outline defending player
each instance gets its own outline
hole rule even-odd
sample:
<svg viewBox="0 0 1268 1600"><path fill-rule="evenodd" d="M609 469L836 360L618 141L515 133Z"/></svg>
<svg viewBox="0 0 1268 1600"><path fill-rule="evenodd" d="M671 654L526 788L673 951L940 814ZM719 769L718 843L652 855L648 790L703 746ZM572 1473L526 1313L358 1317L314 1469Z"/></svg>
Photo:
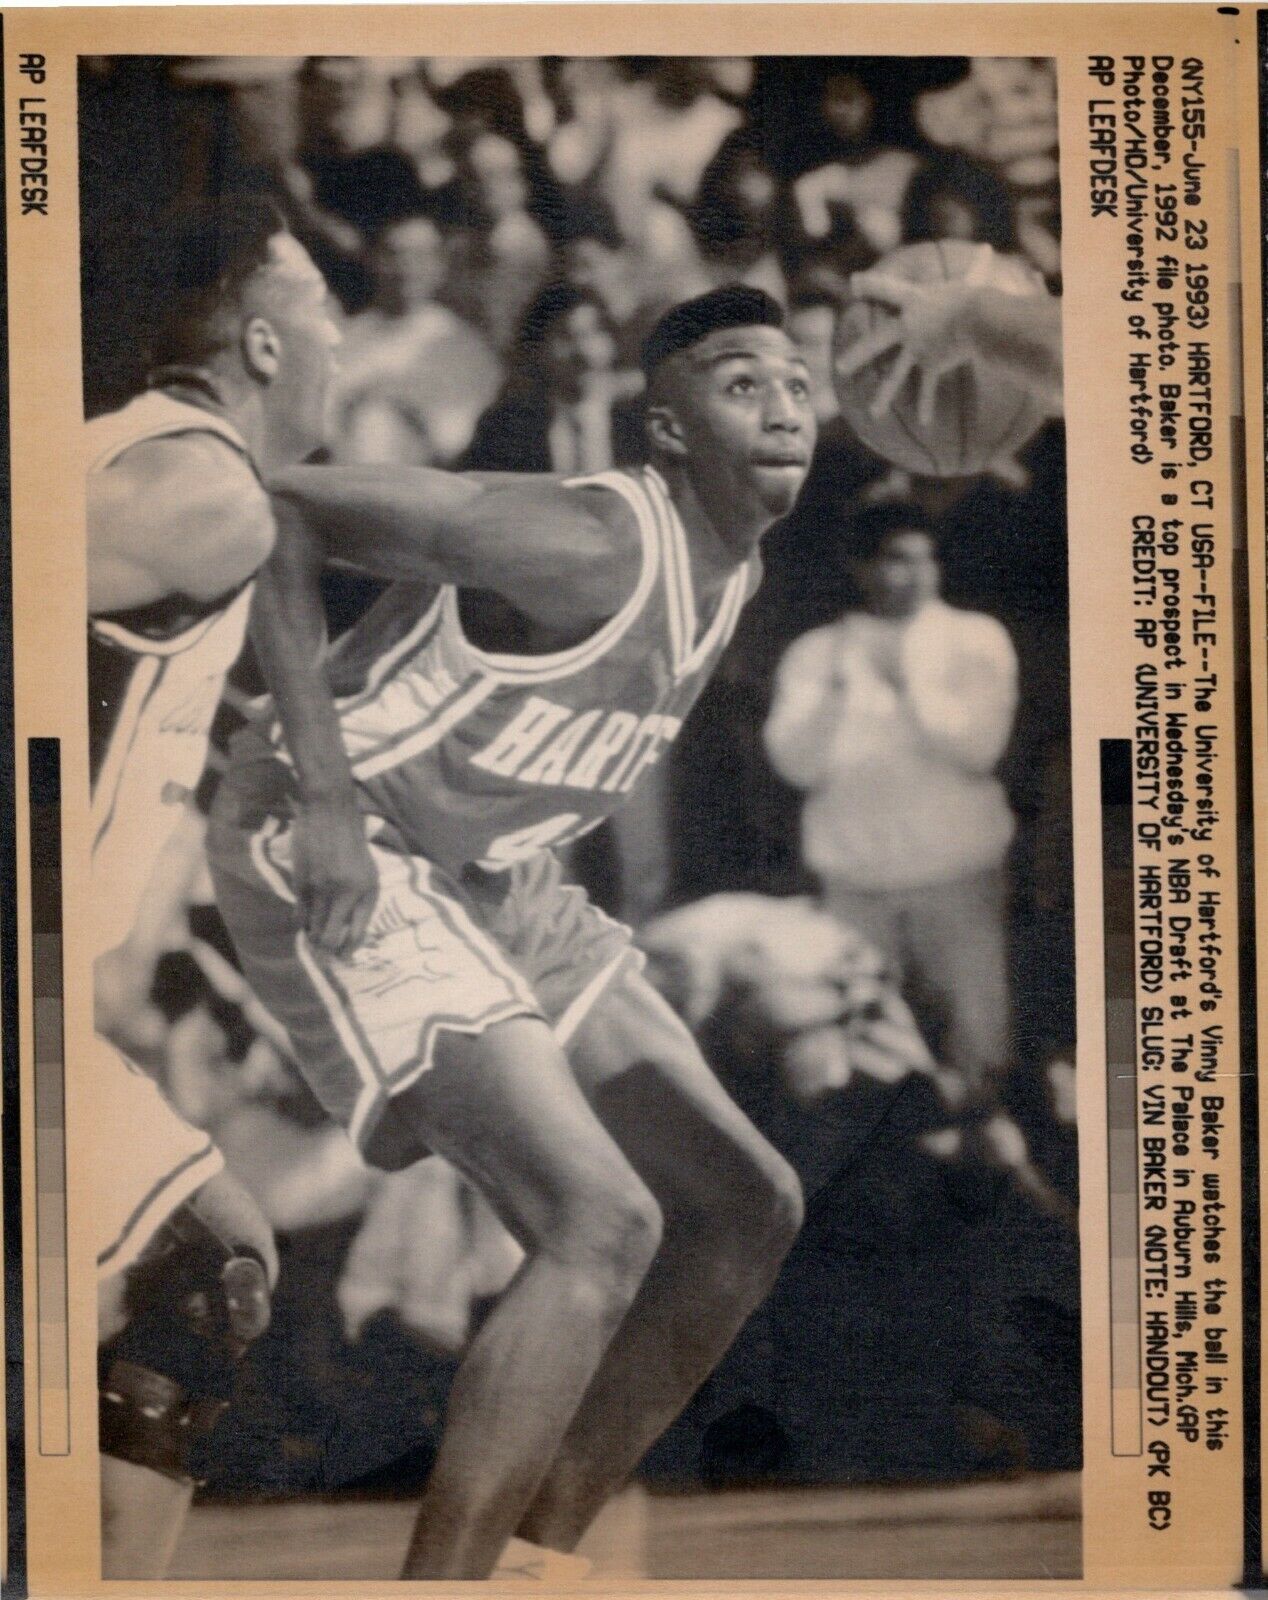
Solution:
<svg viewBox="0 0 1268 1600"><path fill-rule="evenodd" d="M217 802L209 844L218 897L252 985L286 1028L313 1089L373 1162L395 1166L436 1150L478 1185L528 1254L523 1268L477 1334L454 1383L447 1426L403 1574L408 1579L486 1577L511 1532L567 1551L709 1372L767 1291L800 1224L797 1178L724 1094L687 1031L642 978L628 936L563 883L554 850L600 822L663 754L717 661L758 578L761 535L793 506L810 461L815 427L806 371L768 296L733 286L675 308L648 340L648 466L581 479L477 480L418 469L295 469L275 482L285 534L259 642L283 727L243 734ZM399 581L334 653L325 689L313 668L324 642L315 575L328 555ZM374 874L370 893L358 878L367 843ZM339 797L344 751L353 777Z"/></svg>
<svg viewBox="0 0 1268 1600"><path fill-rule="evenodd" d="M200 215L168 237L155 297L164 310L152 346L151 388L118 411L95 419L87 428L88 586L94 841L92 867L95 965L94 1202L100 1276L102 1508L103 1576L161 1576L190 1498L189 1446L224 1407L235 1358L265 1327L276 1256L267 1224L208 1138L176 1115L145 1070L161 1068L161 1044L148 994L158 950L147 922L146 891L203 772L209 731L227 671L241 650L255 573L272 549L275 522L259 474L301 458L319 443L334 341L323 279L274 211L264 203L232 201Z"/></svg>
<svg viewBox="0 0 1268 1600"><path fill-rule="evenodd" d="M297 1059L324 1104L375 1162L398 1166L432 1150L450 1158L483 1192L527 1252L523 1267L476 1335L454 1383L445 1435L421 1506L407 1578L484 1578L512 1532L566 1551L703 1380L767 1290L800 1224L797 1177L723 1093L688 1032L643 979L628 936L564 883L553 849L599 823L663 753L712 670L758 577L758 539L795 502L815 439L807 373L766 295L735 288L684 305L664 320L648 347L650 465L565 483L546 478L485 482L424 470L298 468L275 481L293 536L278 552L290 578L261 640L287 731L286 752L257 731L241 736L213 816L209 845L219 902L257 994L290 1031ZM294 866L296 817L307 862L353 856L329 821L301 812L310 786L326 791L340 741L352 763L355 840L369 839L378 893L363 940L343 921L305 930ZM355 629L329 666L339 720L310 667L322 640L312 572L327 551L399 582Z"/></svg>

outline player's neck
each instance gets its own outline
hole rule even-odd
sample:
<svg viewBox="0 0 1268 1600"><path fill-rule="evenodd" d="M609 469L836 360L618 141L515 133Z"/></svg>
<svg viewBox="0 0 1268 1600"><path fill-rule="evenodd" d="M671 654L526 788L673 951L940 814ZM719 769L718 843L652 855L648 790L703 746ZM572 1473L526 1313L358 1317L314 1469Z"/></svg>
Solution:
<svg viewBox="0 0 1268 1600"><path fill-rule="evenodd" d="M207 411L228 423L241 438L258 470L265 474L284 463L271 461L267 443L267 431L262 410L253 391L238 391L234 385L213 371L193 368L170 367L161 369L152 376L152 385L186 403Z"/></svg>
<svg viewBox="0 0 1268 1600"><path fill-rule="evenodd" d="M699 588L706 588L710 577L725 578L754 554L773 519L762 509L748 512L731 502L724 508L713 508L708 505L690 476L672 462L657 462L656 467L666 482L672 502L685 530L694 578Z"/></svg>
<svg viewBox="0 0 1268 1600"><path fill-rule="evenodd" d="M271 419L260 390L253 388L244 392L231 402L228 414L242 436L257 470L266 481L283 468L293 464L297 459L293 440L288 433L279 437L276 417Z"/></svg>

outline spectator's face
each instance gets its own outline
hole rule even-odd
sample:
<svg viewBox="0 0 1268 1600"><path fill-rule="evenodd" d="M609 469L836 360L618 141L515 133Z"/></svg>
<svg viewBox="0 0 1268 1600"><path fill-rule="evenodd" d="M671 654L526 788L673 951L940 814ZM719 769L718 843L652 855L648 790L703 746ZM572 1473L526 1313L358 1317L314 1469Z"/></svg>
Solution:
<svg viewBox="0 0 1268 1600"><path fill-rule="evenodd" d="M593 119L603 106L610 108L612 96L623 81L614 63L604 58L590 57L573 57L560 62L554 81L554 89L563 119L579 116L588 121Z"/></svg>
<svg viewBox="0 0 1268 1600"><path fill-rule="evenodd" d="M543 358L551 388L568 396L576 395L584 388L587 380L612 370L616 356L615 342L598 307L587 302L574 307L550 326L543 343Z"/></svg>
<svg viewBox="0 0 1268 1600"><path fill-rule="evenodd" d="M702 72L720 92L736 100L742 100L751 90L754 78L754 64L751 57L730 56L702 58L700 64Z"/></svg>
<svg viewBox="0 0 1268 1600"><path fill-rule="evenodd" d="M278 234L271 243L269 264L256 274L244 297L244 328L253 345L262 341L254 368L268 380L264 392L273 452L288 461L300 460L325 441L330 386L335 367L334 352L340 340L324 278L302 246L289 234Z"/></svg>
<svg viewBox="0 0 1268 1600"><path fill-rule="evenodd" d="M626 265L621 250L608 248L599 238L589 236L575 239L568 247L565 254L565 268L568 279L579 288L597 294L610 309L619 302L626 275Z"/></svg>
<svg viewBox="0 0 1268 1600"><path fill-rule="evenodd" d="M822 114L830 129L842 140L851 143L864 139L870 129L874 113L874 99L862 81L851 75L842 74L832 77L825 86L822 101Z"/></svg>
<svg viewBox="0 0 1268 1600"><path fill-rule="evenodd" d="M420 74L414 72L398 76L392 83L392 143L416 160L433 157L441 153L444 141L452 126L452 119L440 108Z"/></svg>
<svg viewBox="0 0 1268 1600"><path fill-rule="evenodd" d="M653 441L682 459L710 504L725 507L740 527L785 516L792 509L808 470L817 428L806 364L783 329L757 326L722 330L710 334L673 360L667 384L658 385L668 404L650 407Z"/></svg>
<svg viewBox="0 0 1268 1600"><path fill-rule="evenodd" d="M950 191L940 191L930 198L928 209L930 234L931 238L981 242L983 234L982 219L974 207L962 196Z"/></svg>
<svg viewBox="0 0 1268 1600"><path fill-rule="evenodd" d="M365 148L385 136L389 101L384 84L375 82L368 61L353 57L315 57L308 62L302 75L300 101L305 132L320 142L349 150Z"/></svg>
<svg viewBox="0 0 1268 1600"><path fill-rule="evenodd" d="M805 360L809 371L816 414L821 423L838 414L839 410L832 381L832 354L836 317L835 309L830 304L811 304L795 308L789 312L786 325L789 333Z"/></svg>
<svg viewBox="0 0 1268 1600"><path fill-rule="evenodd" d="M446 270L443 242L439 231L429 219L417 218L399 224L383 232L375 249L373 263L379 301L387 308L396 311L407 311L429 303L439 290Z"/></svg>
<svg viewBox="0 0 1268 1600"><path fill-rule="evenodd" d="M469 173L480 207L491 217L500 218L522 209L527 201L527 189L518 152L510 141L496 135L487 135L476 140L468 154Z"/></svg>
<svg viewBox="0 0 1268 1600"><path fill-rule="evenodd" d="M877 556L859 565L859 581L869 610L877 615L897 619L910 616L938 595L940 584L940 568L933 542L929 534L921 529L899 529L887 535Z"/></svg>
<svg viewBox="0 0 1268 1600"><path fill-rule="evenodd" d="M757 157L748 157L737 168L732 181L732 195L737 206L749 219L764 220L773 208L777 197L777 185L773 173Z"/></svg>

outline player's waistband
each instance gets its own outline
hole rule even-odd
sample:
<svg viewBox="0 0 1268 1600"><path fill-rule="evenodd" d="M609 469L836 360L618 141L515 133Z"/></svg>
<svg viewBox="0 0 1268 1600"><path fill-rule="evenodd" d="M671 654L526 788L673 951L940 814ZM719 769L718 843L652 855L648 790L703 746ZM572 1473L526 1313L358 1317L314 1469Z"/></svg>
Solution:
<svg viewBox="0 0 1268 1600"><path fill-rule="evenodd" d="M226 829L249 838L265 828L274 831L291 823L300 809L300 795L293 768L279 760L267 741L255 735L254 741L239 743L228 771L218 787L211 807L212 849L216 830ZM357 804L366 822L367 835L381 849L428 860L477 899L498 900L540 882L542 877L560 870L557 856L547 849L504 867L491 867L435 849L384 813L372 794L359 784L356 789Z"/></svg>

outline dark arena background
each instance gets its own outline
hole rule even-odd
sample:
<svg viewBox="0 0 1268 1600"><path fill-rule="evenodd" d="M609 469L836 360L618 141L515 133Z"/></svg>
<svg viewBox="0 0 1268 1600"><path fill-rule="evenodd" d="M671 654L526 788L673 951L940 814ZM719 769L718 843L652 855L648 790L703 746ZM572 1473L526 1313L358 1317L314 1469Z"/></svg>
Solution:
<svg viewBox="0 0 1268 1600"><path fill-rule="evenodd" d="M808 1222L768 1302L586 1541L599 1577L1056 1578L1079 1572L1080 1392L1064 440L1057 421L987 475L951 481L904 476L863 450L837 413L827 368L834 318L850 276L906 241L968 238L1024 258L1060 292L1055 78L1048 61L931 58L291 59L83 58L80 79L84 380L88 416L116 407L144 384L145 234L212 193L268 192L326 274L346 326L329 453L336 459L512 470L595 470L638 457L638 340L667 304L737 278L778 297L814 372L822 438L802 501L765 543L766 581L652 793L577 849L570 866L607 909L637 927L664 989L697 1027L712 1066L804 1180ZM152 996L170 1031L169 1092L187 1117L210 1130L260 1197L280 1235L283 1267L273 1325L248 1358L243 1399L208 1442L202 1488L170 1575L175 1578L372 1578L392 1574L439 1431L461 1331L481 1310L479 1285L456 1291L464 1252L487 1249L478 1219L431 1179L369 1175L320 1112L237 973L206 882L194 814ZM1007 1053L975 1118L956 1121L920 1074L827 1070L806 1040L834 1022L819 881L801 861L800 794L775 773L763 739L778 664L794 641L860 605L851 531L867 509L914 504L933 530L945 601L1001 622L1016 656L1020 694L997 779L1016 826L1006 858ZM911 999L935 1057L955 1071L938 1004L913 981ZM328 580L332 631L358 616L373 586ZM253 685L248 661L220 714L224 733Z"/></svg>

